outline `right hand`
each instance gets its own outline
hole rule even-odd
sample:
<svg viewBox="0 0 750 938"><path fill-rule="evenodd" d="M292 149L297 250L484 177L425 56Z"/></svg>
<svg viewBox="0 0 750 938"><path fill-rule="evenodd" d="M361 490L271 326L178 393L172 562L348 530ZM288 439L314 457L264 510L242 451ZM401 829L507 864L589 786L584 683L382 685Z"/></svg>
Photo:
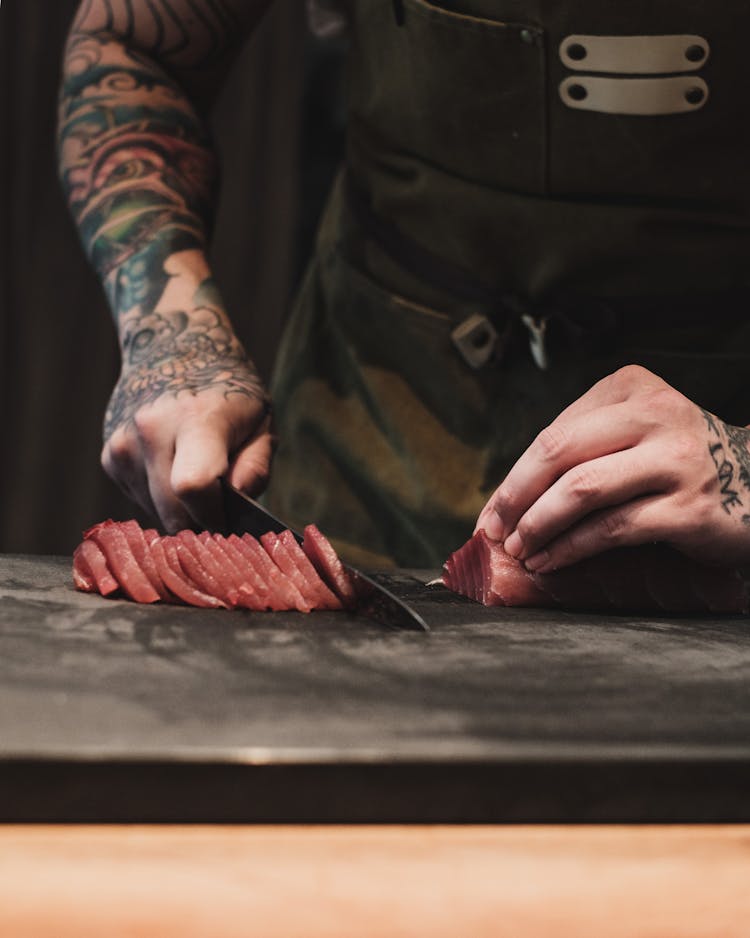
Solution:
<svg viewBox="0 0 750 938"><path fill-rule="evenodd" d="M226 476L233 485L251 495L259 494L267 484L274 445L270 415L270 400L260 378L225 316L209 304L188 312L157 312L123 323L123 367L106 412L102 464L107 474L133 499L155 516L169 533L188 527L221 528L224 522L219 477Z"/></svg>

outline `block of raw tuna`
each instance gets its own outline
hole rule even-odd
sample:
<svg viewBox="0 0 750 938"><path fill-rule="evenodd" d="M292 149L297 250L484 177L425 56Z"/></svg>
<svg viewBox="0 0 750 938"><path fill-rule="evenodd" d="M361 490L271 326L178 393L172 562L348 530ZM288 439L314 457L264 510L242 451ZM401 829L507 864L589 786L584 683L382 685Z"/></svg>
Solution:
<svg viewBox="0 0 750 938"><path fill-rule="evenodd" d="M701 613L742 614L750 611L748 582L737 568L709 566L690 559L666 545L657 544L615 549L560 570L544 574L532 574L517 560L507 555L500 543L491 541L481 530L449 557L444 564L442 582L450 589L486 605L529 606L554 606L587 610L674 613Z"/></svg>

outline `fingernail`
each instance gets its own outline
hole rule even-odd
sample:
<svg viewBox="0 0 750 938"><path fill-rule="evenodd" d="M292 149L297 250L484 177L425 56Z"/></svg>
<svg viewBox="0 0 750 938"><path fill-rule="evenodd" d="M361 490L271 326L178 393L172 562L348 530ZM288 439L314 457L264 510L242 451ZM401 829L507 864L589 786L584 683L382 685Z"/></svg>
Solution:
<svg viewBox="0 0 750 938"><path fill-rule="evenodd" d="M504 534L504 530L502 522L496 512L490 511L482 526L490 539L498 541L503 539Z"/></svg>
<svg viewBox="0 0 750 938"><path fill-rule="evenodd" d="M542 568L543 568L549 563L549 555L547 551L540 551L523 561L526 569L532 572L543 572Z"/></svg>
<svg viewBox="0 0 750 938"><path fill-rule="evenodd" d="M521 554L523 549L523 543L520 536L517 531L514 531L505 541L503 545L505 552L511 556L518 558Z"/></svg>

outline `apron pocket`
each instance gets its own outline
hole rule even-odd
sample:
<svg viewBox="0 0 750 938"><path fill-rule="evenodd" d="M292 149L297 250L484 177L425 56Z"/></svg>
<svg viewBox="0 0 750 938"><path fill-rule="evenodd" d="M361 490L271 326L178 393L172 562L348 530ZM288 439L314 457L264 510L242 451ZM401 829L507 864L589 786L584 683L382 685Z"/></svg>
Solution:
<svg viewBox="0 0 750 938"><path fill-rule="evenodd" d="M495 19L463 11L483 8L482 4L465 0L454 5L457 10L423 0L404 0L404 25L397 26L391 3L379 2L357 4L349 76L352 134L369 134L377 127L377 136L391 148L425 159L449 172L482 184L521 191L542 192L545 185L546 139L544 41L542 30L536 25Z"/></svg>

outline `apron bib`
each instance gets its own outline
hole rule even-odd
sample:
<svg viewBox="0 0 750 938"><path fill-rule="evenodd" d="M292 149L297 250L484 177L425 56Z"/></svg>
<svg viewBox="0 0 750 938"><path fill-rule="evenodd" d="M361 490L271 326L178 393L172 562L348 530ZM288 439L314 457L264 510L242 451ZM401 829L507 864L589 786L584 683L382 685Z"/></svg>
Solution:
<svg viewBox="0 0 750 938"><path fill-rule="evenodd" d="M743 311L750 273L750 191L741 167L750 149L745 123L732 102L743 70L736 35L749 18L736 1L723 11L719 31L707 1L632 0L624 10L608 10L599 2L465 0L437 5L420 0L355 0L351 27L347 167L336 183L319 232L317 248L279 351L273 387L280 441L268 496L270 508L296 526L315 520L350 561L371 566L435 567L468 536L486 499L537 432L597 379L629 361L649 367L698 403L739 424L750 420L750 330ZM605 77L595 68L663 66L689 50L680 86L627 84L655 80L650 76ZM643 35L680 37L678 41L640 44L636 57L606 39ZM536 327L537 359L549 358L543 371L528 349ZM620 113L654 106L673 109L665 114Z"/></svg>

